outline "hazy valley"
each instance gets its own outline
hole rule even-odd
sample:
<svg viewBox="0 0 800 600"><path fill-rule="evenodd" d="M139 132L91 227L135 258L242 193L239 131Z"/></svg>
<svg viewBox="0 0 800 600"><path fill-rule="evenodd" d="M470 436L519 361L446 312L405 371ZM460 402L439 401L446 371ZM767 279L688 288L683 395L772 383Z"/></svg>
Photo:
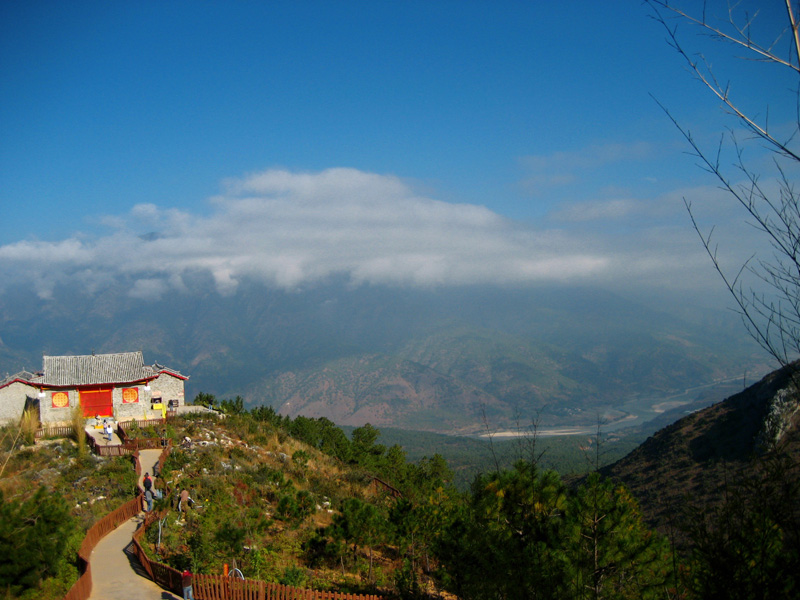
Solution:
<svg viewBox="0 0 800 600"><path fill-rule="evenodd" d="M90 291L57 288L51 299L40 299L27 289L7 290L0 298L0 374L41 368L41 355L102 353L143 349L146 361L158 361L189 375L187 398L202 391L221 397L242 396L246 406L266 404L289 416L326 417L341 425L373 425L450 433L482 433L488 423L497 430L517 428L537 419L543 427L594 427L598 421L635 426L669 408L704 398L721 399L731 388L714 393L714 384L727 381L734 389L768 370L734 316L724 310L705 311L686 305L672 313L591 288L488 289L479 287L420 290L373 286L354 287L335 282L289 293L253 283L243 283L234 295L220 296L206 277L186 278L187 291L149 301L129 297L124 283Z"/></svg>

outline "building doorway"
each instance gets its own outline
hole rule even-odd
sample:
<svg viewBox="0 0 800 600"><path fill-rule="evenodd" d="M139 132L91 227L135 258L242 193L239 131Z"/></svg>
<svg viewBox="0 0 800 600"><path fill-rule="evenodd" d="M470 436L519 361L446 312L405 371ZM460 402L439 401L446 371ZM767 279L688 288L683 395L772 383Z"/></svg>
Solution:
<svg viewBox="0 0 800 600"><path fill-rule="evenodd" d="M113 417L113 408L112 389L105 390L79 390L81 408L84 418L98 416L102 417Z"/></svg>

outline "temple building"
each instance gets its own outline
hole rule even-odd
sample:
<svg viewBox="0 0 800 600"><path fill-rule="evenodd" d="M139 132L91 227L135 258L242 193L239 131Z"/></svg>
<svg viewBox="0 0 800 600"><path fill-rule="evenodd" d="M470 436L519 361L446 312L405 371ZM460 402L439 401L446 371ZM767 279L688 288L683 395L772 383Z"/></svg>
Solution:
<svg viewBox="0 0 800 600"><path fill-rule="evenodd" d="M0 381L0 422L18 422L26 408L37 410L42 424L69 423L74 407L80 407L84 417L110 417L116 420L160 418L165 415L167 409L184 405L184 384L188 377L157 363L151 366L145 366L142 351L124 353L75 356L43 356L43 371L35 373L23 371Z"/></svg>

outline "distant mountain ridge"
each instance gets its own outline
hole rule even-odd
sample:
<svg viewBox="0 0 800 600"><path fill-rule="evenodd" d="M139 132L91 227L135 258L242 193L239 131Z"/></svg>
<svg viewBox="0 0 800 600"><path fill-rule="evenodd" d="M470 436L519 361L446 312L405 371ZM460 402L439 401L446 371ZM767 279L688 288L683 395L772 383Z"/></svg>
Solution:
<svg viewBox="0 0 800 600"><path fill-rule="evenodd" d="M465 423L480 421L480 407L498 405L497 399L477 387L442 374L421 364L396 357L377 355L364 355L343 359L300 373L283 373L268 382L264 389L264 398L273 405L278 404L279 412L295 417L299 414L311 417L326 417L341 425L357 425L369 422L380 426L390 422L412 429L454 431L464 427Z"/></svg>
<svg viewBox="0 0 800 600"><path fill-rule="evenodd" d="M269 404L292 415L325 416L340 424L390 426L446 432L467 432L480 429L483 414L499 427L538 416L551 423L592 422L624 398L657 396L739 374L753 364L753 347L735 324L720 323L718 313L690 319L589 288L482 288L412 289L351 285L340 280L303 290L281 291L244 281L234 295L220 295L209 276L200 273L184 277L185 290L149 302L129 296L130 284L55 289L51 299L38 299L31 290L15 289L0 294L0 373L39 368L42 355L143 350L146 360L163 362L190 376L186 386L189 399L201 390L222 397L242 396L248 405Z"/></svg>

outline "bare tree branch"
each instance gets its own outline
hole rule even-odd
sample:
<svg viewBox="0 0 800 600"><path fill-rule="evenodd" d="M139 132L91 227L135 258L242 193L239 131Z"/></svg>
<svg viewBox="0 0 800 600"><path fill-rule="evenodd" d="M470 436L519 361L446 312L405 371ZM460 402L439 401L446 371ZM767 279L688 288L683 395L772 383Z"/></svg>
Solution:
<svg viewBox="0 0 800 600"><path fill-rule="evenodd" d="M788 147L787 142L778 140L769 133L767 121L762 126L742 110L730 97L730 83L723 84L717 80L713 70L702 55L697 59L693 59L685 49L678 36L676 27L671 27L662 13L656 9L654 13L654 19L663 25L668 37L668 42L684 59L690 70L728 109L735 117L758 137L765 141L777 152L800 162L800 156ZM734 23L731 9L729 7L730 23L737 33L735 36L727 34L720 29L711 25L706 21L695 18L667 2L659 0L648 0L651 6L663 8L693 24L700 26L714 36L744 48L760 56L763 60L788 67L800 74L800 67L796 63L800 45L796 45L793 53L788 58L784 58L772 51L772 46L766 48L754 42L745 31L749 29L752 19L748 23L746 27L740 28ZM797 32L790 0L786 0L792 20L790 27L793 39L797 40ZM777 36L775 45L781 36Z"/></svg>
<svg viewBox="0 0 800 600"><path fill-rule="evenodd" d="M800 83L794 93L795 108L794 125L785 140L771 134L769 123L769 106L761 118L746 113L732 97L730 82L721 83L703 55L689 52L678 30L678 24L684 23L699 28L700 33L747 51L745 57L791 69L796 74L800 74L800 38L796 0L786 0L786 24L765 35L763 31L755 32L760 10L747 13L741 3L727 4L726 18L713 22L709 20L708 7L703 3L702 12L696 17L667 0L645 0L652 10L652 17L665 28L668 43L682 58L694 76L723 103L724 111L753 135L746 143L756 143L772 152L775 175L765 176L762 166L752 168L745 158L745 148L731 127L712 153L702 147L661 102L655 100L688 143L691 155L698 159L699 166L716 178L721 187L745 212L745 220L772 250L769 256L752 255L735 270L729 272L719 257L719 249L713 240L714 228L704 232L697 220L690 201L683 198L691 222L706 252L732 298L748 332L760 345L782 365L790 364L800 353L800 196L786 166L800 167L800 152L796 147L800 124ZM725 165L723 147L728 145L734 150L734 164ZM758 289L746 283L747 279L760 283Z"/></svg>
<svg viewBox="0 0 800 600"><path fill-rule="evenodd" d="M482 420L489 442L489 447L495 466L496 472L500 473L500 467L498 458L496 454L493 442L494 432L490 426L488 417L486 413L485 405L481 404L481 412Z"/></svg>

